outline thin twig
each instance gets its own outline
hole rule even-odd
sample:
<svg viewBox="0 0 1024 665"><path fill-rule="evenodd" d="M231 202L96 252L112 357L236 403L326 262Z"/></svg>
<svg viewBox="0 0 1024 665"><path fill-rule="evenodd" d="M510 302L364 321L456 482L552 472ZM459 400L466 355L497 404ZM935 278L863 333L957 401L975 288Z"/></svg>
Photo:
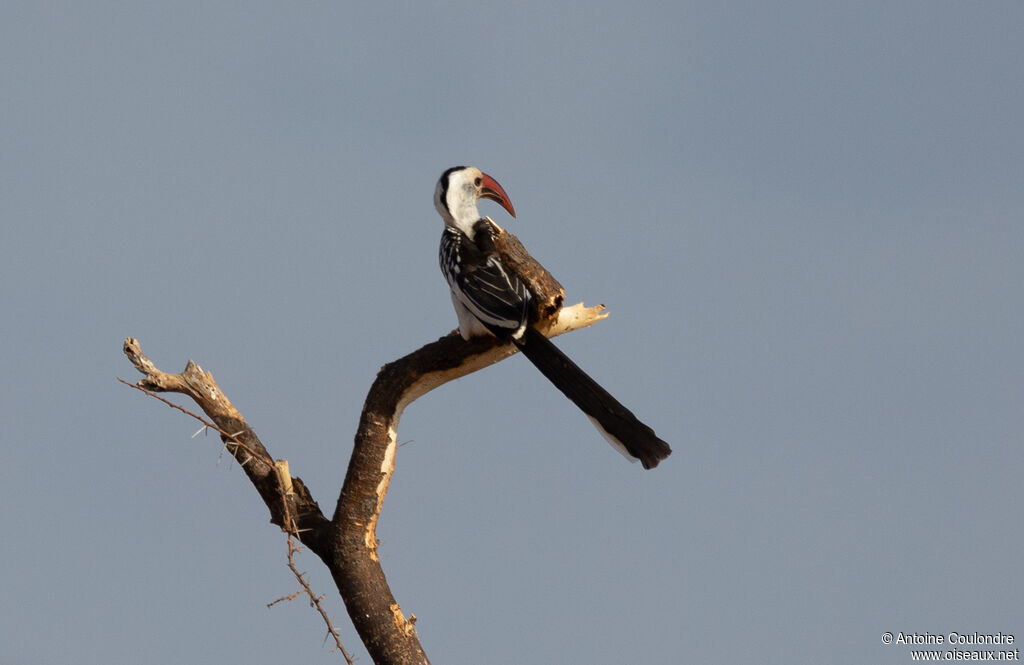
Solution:
<svg viewBox="0 0 1024 665"><path fill-rule="evenodd" d="M315 594L303 575L295 565L294 554L302 549L295 544L294 536L300 533L291 515L290 506L285 488L289 485L282 481L278 483L282 505L285 517L284 521L287 527L281 527L287 534L288 558L288 567L302 587L300 591L277 599L266 606L270 607L282 601L290 601L303 594L307 595L325 623L329 636L333 638L337 649L341 652L348 665L354 665L354 662L342 643L339 635L321 602L324 597ZM200 432L207 428L213 429L231 442L224 445L234 444L249 454L249 459L239 464L243 466L253 459L262 457L238 438L244 431L231 434L201 416L145 388L119 378L118 381L192 417L204 425ZM262 458L268 465L280 468L270 460Z"/></svg>
<svg viewBox="0 0 1024 665"><path fill-rule="evenodd" d="M303 593L305 592L301 590L300 591L296 591L291 594L281 597L267 604L267 609L281 602L289 601L293 600Z"/></svg>
<svg viewBox="0 0 1024 665"><path fill-rule="evenodd" d="M290 600L304 592L309 598L311 603L321 616L327 627L328 633L335 643L337 649L341 651L348 665L354 665L353 660L342 644L340 637L333 625L332 621L321 603L323 596L316 595L310 587L303 574L298 571L294 561L294 554L302 549L295 545L293 533L288 533L288 566L301 586L302 591L279 600L286 599Z"/></svg>
<svg viewBox="0 0 1024 665"><path fill-rule="evenodd" d="M118 377L118 381L151 397L171 407L180 411L202 423L207 428L213 429L248 453L252 458L260 458L260 454L249 447L237 437L244 432L241 431L235 434L230 434L219 427L214 423L191 411L165 398L154 392L142 387L124 380ZM272 466L274 462L266 458L262 458L265 463Z"/></svg>

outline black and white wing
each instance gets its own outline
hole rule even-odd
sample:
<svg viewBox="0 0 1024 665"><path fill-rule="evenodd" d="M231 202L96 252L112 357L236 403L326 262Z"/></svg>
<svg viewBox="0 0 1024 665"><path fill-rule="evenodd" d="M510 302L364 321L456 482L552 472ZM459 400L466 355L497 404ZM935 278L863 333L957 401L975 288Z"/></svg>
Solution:
<svg viewBox="0 0 1024 665"><path fill-rule="evenodd" d="M459 230L447 226L442 236L439 255L441 269L445 276L455 300L460 304L491 333L501 338L520 337L525 329L530 295L523 282L506 269L495 250L490 230L481 228L476 234L475 242Z"/></svg>

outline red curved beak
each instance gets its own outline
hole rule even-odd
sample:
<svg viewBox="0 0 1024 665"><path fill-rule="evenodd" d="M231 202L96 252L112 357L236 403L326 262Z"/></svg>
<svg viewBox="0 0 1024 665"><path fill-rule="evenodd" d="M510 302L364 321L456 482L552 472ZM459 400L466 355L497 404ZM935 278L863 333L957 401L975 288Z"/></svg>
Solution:
<svg viewBox="0 0 1024 665"><path fill-rule="evenodd" d="M480 197L489 199L496 202L509 212L512 217L516 217L514 209L510 201L508 196L500 185L489 175L483 173L480 193Z"/></svg>

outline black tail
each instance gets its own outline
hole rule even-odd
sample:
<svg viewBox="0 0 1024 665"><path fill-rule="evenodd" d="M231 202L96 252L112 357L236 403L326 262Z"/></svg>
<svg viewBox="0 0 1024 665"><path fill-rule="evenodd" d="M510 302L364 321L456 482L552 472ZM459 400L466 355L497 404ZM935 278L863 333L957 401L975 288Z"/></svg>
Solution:
<svg viewBox="0 0 1024 665"><path fill-rule="evenodd" d="M548 379L589 417L612 445L632 458L640 460L645 469L652 469L672 452L667 443L659 438L651 428L640 421L626 408L581 369L540 332L528 326L523 337L515 342L521 351Z"/></svg>

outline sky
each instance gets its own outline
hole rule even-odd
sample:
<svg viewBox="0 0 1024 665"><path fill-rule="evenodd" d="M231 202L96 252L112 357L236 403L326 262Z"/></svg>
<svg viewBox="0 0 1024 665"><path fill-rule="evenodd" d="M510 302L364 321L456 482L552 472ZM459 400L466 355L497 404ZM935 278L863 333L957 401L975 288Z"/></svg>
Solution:
<svg viewBox="0 0 1024 665"><path fill-rule="evenodd" d="M946 635L955 632L1024 636L1021 571L1024 435L1024 6L1015 2L573 2L273 3L14 2L0 6L0 361L0 664L342 662L307 602L266 605L294 590L283 537L238 467L193 420L117 382L139 378L120 350L128 335L165 371L180 371L190 357L211 372L275 457L287 459L328 514L334 509L364 397L379 367L451 331L456 322L435 257L442 224L430 202L437 177L450 165L474 164L501 182L519 214L515 221L489 202L481 210L509 229L566 287L568 303L606 304L610 318L556 343L673 446L674 454L652 472L626 463L528 362L516 356L426 394L404 412L395 472L378 528L381 560L393 591L434 663L906 663L912 647L882 642L886 633ZM358 662L369 662L323 565L307 551L298 558Z"/></svg>

